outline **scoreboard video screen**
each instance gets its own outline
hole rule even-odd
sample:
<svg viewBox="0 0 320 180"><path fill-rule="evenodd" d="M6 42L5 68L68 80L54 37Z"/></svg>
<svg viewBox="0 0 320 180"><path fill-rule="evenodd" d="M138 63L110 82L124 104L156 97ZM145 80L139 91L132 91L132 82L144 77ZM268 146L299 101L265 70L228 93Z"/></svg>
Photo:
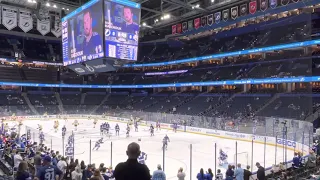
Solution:
<svg viewBox="0 0 320 180"><path fill-rule="evenodd" d="M84 62L102 58L114 58L122 60L130 60L134 61L137 60L138 44L140 17L140 4L125 0L92 0L66 16L62 19L62 40L63 62L65 66Z"/></svg>
<svg viewBox="0 0 320 180"><path fill-rule="evenodd" d="M110 0L104 2L105 20L105 49L106 57L136 61L137 59L138 48L138 44L140 17L140 5L129 1Z"/></svg>

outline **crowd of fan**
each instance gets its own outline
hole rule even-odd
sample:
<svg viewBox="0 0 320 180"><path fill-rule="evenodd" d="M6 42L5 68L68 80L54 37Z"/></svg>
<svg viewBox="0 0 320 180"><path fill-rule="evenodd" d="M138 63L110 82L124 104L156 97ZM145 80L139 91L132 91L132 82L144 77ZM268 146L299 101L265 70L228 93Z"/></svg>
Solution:
<svg viewBox="0 0 320 180"><path fill-rule="evenodd" d="M21 180L31 179L40 180L52 180L56 178L60 180L64 179L69 180L115 180L166 180L166 175L159 164L152 174L147 165L138 163L137 159L141 153L139 144L133 142L129 144L126 152L129 159L125 162L119 163L115 168L107 167L102 163L97 168L95 164L86 165L84 161L79 162L79 160L65 157L58 152L50 149L43 144L37 145L37 143L25 146L25 143L21 142L9 137L1 137L0 140L3 148L1 152L2 158L0 161L0 168L4 169L4 164L8 162L14 169L8 172L13 175L15 180ZM247 166L246 169L242 169L241 164L237 164L237 168L233 165L229 165L224 176L219 168L215 174L210 168L206 172L201 168L199 173L194 177L198 180L211 180L213 179L220 180L224 179L229 180L244 180L255 179L259 180L272 179L296 179L302 177L310 179L320 179L320 176L313 174L320 174L320 157L315 153L311 152L306 161L302 158L302 154L296 152L292 162L292 167L286 168L284 163L274 166L268 171L257 162L256 165L258 169L256 176L250 170L250 166ZM185 180L186 174L183 170L183 168L179 168L176 176L178 180ZM266 176L266 171L269 174Z"/></svg>

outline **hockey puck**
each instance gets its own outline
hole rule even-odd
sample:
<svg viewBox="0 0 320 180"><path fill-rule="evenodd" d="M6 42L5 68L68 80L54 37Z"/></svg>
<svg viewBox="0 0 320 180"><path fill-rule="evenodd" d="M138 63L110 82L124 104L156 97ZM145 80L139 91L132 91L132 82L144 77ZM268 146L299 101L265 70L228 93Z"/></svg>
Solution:
<svg viewBox="0 0 320 180"><path fill-rule="evenodd" d="M138 138L139 143L141 140L141 138Z"/></svg>

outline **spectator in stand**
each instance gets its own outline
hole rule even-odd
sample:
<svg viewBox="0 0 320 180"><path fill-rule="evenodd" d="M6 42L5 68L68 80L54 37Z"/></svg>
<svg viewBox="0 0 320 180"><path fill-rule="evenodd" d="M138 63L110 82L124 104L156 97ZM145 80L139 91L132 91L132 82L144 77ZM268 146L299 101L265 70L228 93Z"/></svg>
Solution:
<svg viewBox="0 0 320 180"><path fill-rule="evenodd" d="M231 165L228 165L228 168L226 172L226 180L233 180L234 174L234 172Z"/></svg>
<svg viewBox="0 0 320 180"><path fill-rule="evenodd" d="M297 152L295 152L294 154L293 161L293 165L292 163L293 168L298 169L300 166L300 159Z"/></svg>
<svg viewBox="0 0 320 180"><path fill-rule="evenodd" d="M306 165L308 168L312 168L316 167L316 158L315 153L311 151L308 157L308 159Z"/></svg>
<svg viewBox="0 0 320 180"><path fill-rule="evenodd" d="M63 176L61 175L63 175L62 171L55 166L51 165L51 157L49 156L45 156L43 159L43 165L38 171L35 180L48 180L48 176L53 178L50 179L56 179L53 177L59 176L59 179L62 180Z"/></svg>
<svg viewBox="0 0 320 180"><path fill-rule="evenodd" d="M16 153L15 154L13 158L14 162L14 169L16 169L17 170L19 165L22 160L23 162L23 159L20 154L20 153L15 150L12 150Z"/></svg>
<svg viewBox="0 0 320 180"><path fill-rule="evenodd" d="M178 176L178 180L184 180L186 175L183 171L183 169L181 166L178 171L177 178Z"/></svg>
<svg viewBox="0 0 320 180"><path fill-rule="evenodd" d="M244 180L244 171L241 167L241 166L240 162L238 165L237 163L237 169L235 171L235 176L236 180Z"/></svg>
<svg viewBox="0 0 320 180"><path fill-rule="evenodd" d="M104 167L104 163L101 163L99 166L99 170L101 173Z"/></svg>
<svg viewBox="0 0 320 180"><path fill-rule="evenodd" d="M40 151L37 151L35 156L34 157L34 164L36 172L38 171L38 170L41 166L41 155Z"/></svg>
<svg viewBox="0 0 320 180"><path fill-rule="evenodd" d="M257 179L260 180L264 180L265 178L265 171L264 167L261 166L259 162L257 162L256 165L258 169L257 174Z"/></svg>
<svg viewBox="0 0 320 180"><path fill-rule="evenodd" d="M80 166L82 173L86 168L86 166L84 162L85 161L81 161Z"/></svg>
<svg viewBox="0 0 320 180"><path fill-rule="evenodd" d="M67 164L64 157L62 157L60 161L57 163L57 167L63 172L63 176L66 175L67 165Z"/></svg>
<svg viewBox="0 0 320 180"><path fill-rule="evenodd" d="M206 172L206 180L212 180L214 176L210 167L208 170L208 172Z"/></svg>
<svg viewBox="0 0 320 180"><path fill-rule="evenodd" d="M218 169L217 172L216 176L216 180L223 180L223 174L222 174L220 169Z"/></svg>
<svg viewBox="0 0 320 180"><path fill-rule="evenodd" d="M108 168L104 167L102 169L102 175L104 179L105 180L109 180L110 179L110 175L109 177L107 173L107 169Z"/></svg>
<svg viewBox="0 0 320 180"><path fill-rule="evenodd" d="M160 164L157 165L157 170L154 171L152 176L152 180L166 180L166 176L164 172L163 173L162 168Z"/></svg>
<svg viewBox="0 0 320 180"><path fill-rule="evenodd" d="M109 168L107 172L107 173L110 178L114 178L114 171L112 167L113 166L109 166Z"/></svg>
<svg viewBox="0 0 320 180"><path fill-rule="evenodd" d="M141 153L139 144L138 144L134 142L128 145L127 150L128 160L125 162L119 163L116 167L114 171L114 176L116 180L127 180L127 177L131 177L131 179L142 180L149 180L151 179L150 174L150 172L147 166L143 164L138 163L137 159Z"/></svg>
<svg viewBox="0 0 320 180"><path fill-rule="evenodd" d="M98 178L100 180L104 180L104 178L101 174L99 169L95 169L93 174L91 178L94 177Z"/></svg>
<svg viewBox="0 0 320 180"><path fill-rule="evenodd" d="M18 167L17 173L16 176L16 180L25 180L29 178L30 176L29 172L28 171L28 166L27 162L23 161L21 161Z"/></svg>
<svg viewBox="0 0 320 180"><path fill-rule="evenodd" d="M53 152L52 157L52 165L57 166L58 161L56 156Z"/></svg>
<svg viewBox="0 0 320 180"><path fill-rule="evenodd" d="M252 172L250 170L250 166L248 165L247 165L245 170L244 168L244 180L249 180L250 178L250 176L253 180L252 176Z"/></svg>
<svg viewBox="0 0 320 180"><path fill-rule="evenodd" d="M206 177L202 168L201 168L199 173L197 175L197 179L200 180L205 180Z"/></svg>
<svg viewBox="0 0 320 180"><path fill-rule="evenodd" d="M92 172L92 166L90 165L88 165L87 169L86 169L83 171L82 180L86 180L92 177L93 173Z"/></svg>
<svg viewBox="0 0 320 180"><path fill-rule="evenodd" d="M81 169L78 167L74 168L76 169L71 173L72 180L82 180L82 176Z"/></svg>

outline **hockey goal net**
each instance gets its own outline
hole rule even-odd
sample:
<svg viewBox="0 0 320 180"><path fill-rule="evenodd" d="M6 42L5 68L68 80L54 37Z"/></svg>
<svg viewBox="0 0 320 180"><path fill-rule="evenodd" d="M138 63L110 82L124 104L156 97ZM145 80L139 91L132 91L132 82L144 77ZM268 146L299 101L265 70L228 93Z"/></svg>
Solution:
<svg viewBox="0 0 320 180"><path fill-rule="evenodd" d="M240 163L242 168L246 168L247 164L248 166L250 162L249 157L249 153L247 152L239 152L241 153L234 154L234 161L233 161L235 166Z"/></svg>

